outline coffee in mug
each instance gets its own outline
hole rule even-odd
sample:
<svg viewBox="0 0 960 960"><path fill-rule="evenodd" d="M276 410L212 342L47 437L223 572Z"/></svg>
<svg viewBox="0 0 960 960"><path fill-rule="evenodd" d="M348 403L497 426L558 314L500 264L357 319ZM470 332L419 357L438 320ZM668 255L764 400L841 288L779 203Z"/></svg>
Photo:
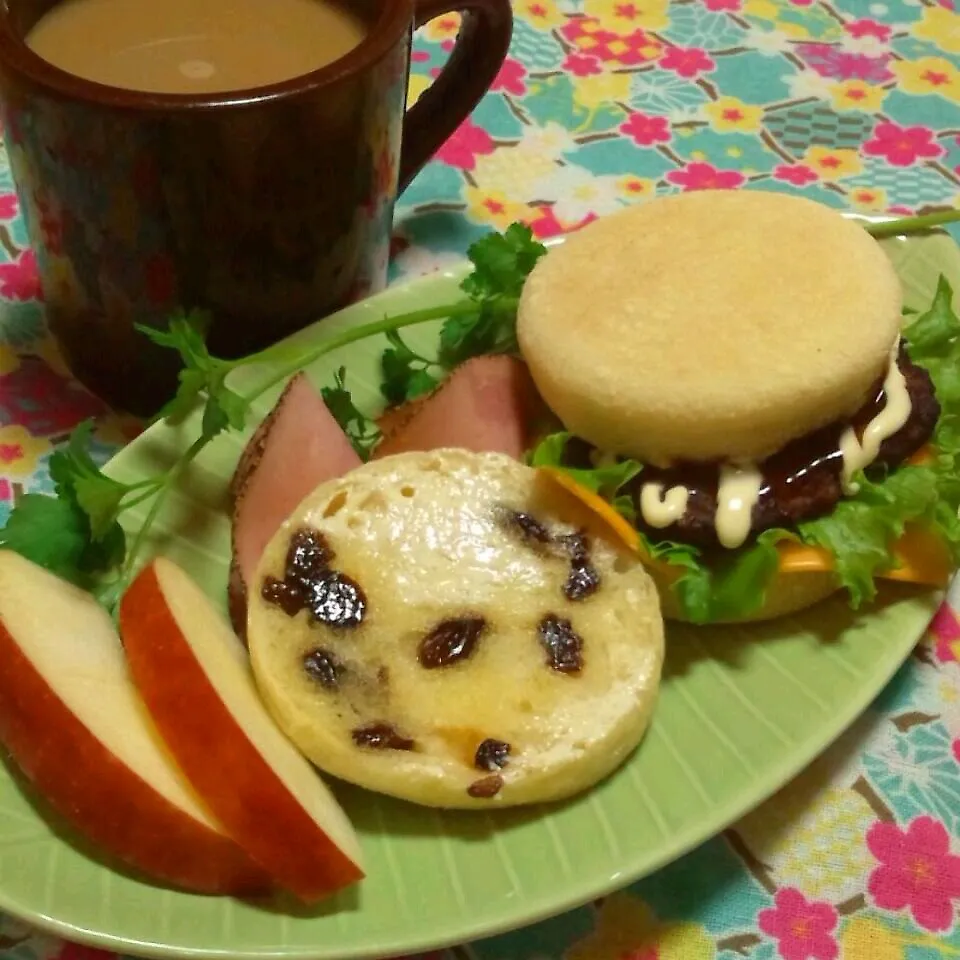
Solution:
<svg viewBox="0 0 960 960"><path fill-rule="evenodd" d="M38 265L48 322L74 375L109 403L136 414L152 414L174 393L179 365L174 352L153 346L135 325L163 328L179 310L204 309L212 319L208 340L213 354L229 357L256 351L378 289L385 283L395 197L470 112L494 79L507 53L512 27L511 0L39 0L1 0L0 5L0 112L8 154ZM462 13L461 29L445 68L413 106L406 110L412 32L431 19L452 12ZM260 35L249 48L250 30Z"/></svg>
<svg viewBox="0 0 960 960"><path fill-rule="evenodd" d="M344 56L361 42L365 33L364 22L347 7L325 0L96 0L66 0L50 9L26 35L26 44L43 59L69 73L101 84L133 90L179 94L229 91L260 87L308 74Z"/></svg>

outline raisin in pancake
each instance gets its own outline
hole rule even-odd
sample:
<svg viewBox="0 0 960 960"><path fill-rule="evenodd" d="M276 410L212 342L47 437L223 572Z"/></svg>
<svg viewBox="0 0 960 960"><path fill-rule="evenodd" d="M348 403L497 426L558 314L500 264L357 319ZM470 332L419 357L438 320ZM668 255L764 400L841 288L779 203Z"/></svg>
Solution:
<svg viewBox="0 0 960 960"><path fill-rule="evenodd" d="M663 654L663 628L656 591L644 567L576 500L531 469L503 455L449 449L387 457L324 484L306 498L267 546L251 593L248 632L251 660L263 697L280 726L309 759L326 772L368 788L432 807L504 806L558 799L585 789L614 770L641 740L656 699Z"/></svg>

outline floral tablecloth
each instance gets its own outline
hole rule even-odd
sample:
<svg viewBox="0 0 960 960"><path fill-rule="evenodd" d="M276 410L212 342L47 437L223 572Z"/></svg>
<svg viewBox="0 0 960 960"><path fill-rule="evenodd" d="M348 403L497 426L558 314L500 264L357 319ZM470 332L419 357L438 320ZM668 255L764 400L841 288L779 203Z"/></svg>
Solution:
<svg viewBox="0 0 960 960"><path fill-rule="evenodd" d="M392 279L419 274L461 258L470 240L521 219L545 239L650 195L714 186L787 191L858 211L906 213L960 204L960 17L949 0L515 0L516 24L511 54L488 97L401 198L393 252ZM834 960L923 960L960 956L960 623L945 605L927 637L878 701L827 754L759 810L672 866L604 900L516 933L429 956L429 960ZM48 455L78 421L96 416L98 453L104 458L137 433L138 423L111 414L70 379L44 329L36 274L6 159L0 159L0 521L18 491L48 487ZM0 916L0 958L104 960L96 951L64 944ZM416 98L438 72L459 28L457 16L436 19L420 33L414 55L410 94Z"/></svg>

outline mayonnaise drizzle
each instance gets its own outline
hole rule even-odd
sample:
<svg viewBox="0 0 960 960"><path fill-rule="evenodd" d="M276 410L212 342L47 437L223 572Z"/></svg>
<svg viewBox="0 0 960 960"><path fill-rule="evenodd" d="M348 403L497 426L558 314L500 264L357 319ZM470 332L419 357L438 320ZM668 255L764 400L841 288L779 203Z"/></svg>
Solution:
<svg viewBox="0 0 960 960"><path fill-rule="evenodd" d="M912 406L905 378L897 363L899 340L893 347L889 369L883 385L885 400L884 407L867 425L859 441L852 425L846 428L840 438L840 448L843 459L842 479L844 491L848 494L857 493L858 485L852 482L853 475L868 466L877 458L883 441L898 432L906 423L910 415Z"/></svg>
<svg viewBox="0 0 960 960"><path fill-rule="evenodd" d="M663 528L679 520L685 513L690 492L684 485L675 485L665 491L663 483L646 483L641 487L640 506L642 517L653 528Z"/></svg>
<svg viewBox="0 0 960 960"><path fill-rule="evenodd" d="M717 506L715 524L718 539L721 545L729 549L737 548L744 543L750 533L752 510L759 498L763 482L762 472L753 464L738 466L724 464L720 467L717 497Z"/></svg>

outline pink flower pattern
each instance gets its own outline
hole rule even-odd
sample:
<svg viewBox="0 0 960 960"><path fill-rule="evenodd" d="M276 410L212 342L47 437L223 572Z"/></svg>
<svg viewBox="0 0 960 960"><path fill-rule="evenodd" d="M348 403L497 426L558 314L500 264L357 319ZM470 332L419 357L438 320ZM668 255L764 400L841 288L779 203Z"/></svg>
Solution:
<svg viewBox="0 0 960 960"><path fill-rule="evenodd" d="M686 79L692 79L705 72L713 71L716 65L714 60L703 50L699 48L685 48L677 46L671 46L659 61L659 66L664 69L669 70Z"/></svg>
<svg viewBox="0 0 960 960"><path fill-rule="evenodd" d="M863 145L863 151L866 155L883 157L894 166L909 166L921 159L931 159L939 157L945 152L943 147L933 141L934 132L930 129L922 126L903 127L891 122L881 122L874 129L872 138Z"/></svg>
<svg viewBox="0 0 960 960"><path fill-rule="evenodd" d="M485 130L469 119L462 124L437 152L436 158L442 162L454 167L466 170L473 170L476 165L476 156L490 154L496 148L493 140Z"/></svg>
<svg viewBox="0 0 960 960"><path fill-rule="evenodd" d="M741 186L746 179L740 172L731 170L720 170L707 162L691 162L681 169L670 171L667 175L667 180L675 185L680 186L686 191L705 189L729 189Z"/></svg>
<svg viewBox="0 0 960 960"><path fill-rule="evenodd" d="M818 180L818 175L809 167L803 164L792 164L788 165L780 165L775 168L773 174L775 179L789 183L795 186L805 186Z"/></svg>
<svg viewBox="0 0 960 960"><path fill-rule="evenodd" d="M563 67L564 71L578 77L583 77L598 74L602 72L602 67L599 61L594 57L586 55L576 54L568 54L563 63Z"/></svg>
<svg viewBox="0 0 960 960"><path fill-rule="evenodd" d="M828 903L808 900L796 888L785 888L777 891L774 901L774 907L762 910L758 915L758 925L760 930L777 941L779 956L786 960L836 960L840 949L833 933L838 923L838 915L836 909Z"/></svg>
<svg viewBox="0 0 960 960"><path fill-rule="evenodd" d="M892 27L882 24L874 20L865 18L848 22L844 26L845 32L852 37L858 39L868 37L872 37L880 41L885 42L889 40L892 34Z"/></svg>
<svg viewBox="0 0 960 960"><path fill-rule="evenodd" d="M742 6L742 0L702 0L706 8L713 12L739 12Z"/></svg>
<svg viewBox="0 0 960 960"><path fill-rule="evenodd" d="M492 91L502 91L521 97L526 91L526 85L525 81L527 72L525 67L516 59L506 58L491 87Z"/></svg>
<svg viewBox="0 0 960 960"><path fill-rule="evenodd" d="M653 116L639 112L634 112L629 117L619 128L622 133L629 137L639 146L653 146L659 143L668 143L671 139L671 135L669 123L665 117Z"/></svg>
<svg viewBox="0 0 960 960"><path fill-rule="evenodd" d="M0 422L22 424L33 436L55 436L73 429L81 420L104 415L104 405L90 393L60 376L39 357L22 357L18 369L0 377Z"/></svg>
<svg viewBox="0 0 960 960"><path fill-rule="evenodd" d="M888 66L890 58L888 54L878 57L871 57L864 54L851 53L830 44L822 43L800 43L795 49L811 68L824 77L841 80L856 79L875 84L883 83L891 79L893 75Z"/></svg>
<svg viewBox="0 0 960 960"><path fill-rule="evenodd" d="M960 649L960 620L957 616L948 606L943 605L935 616L930 626L930 632L935 639L935 657L943 664L960 660L957 654Z"/></svg>
<svg viewBox="0 0 960 960"><path fill-rule="evenodd" d="M876 906L885 910L898 911L907 908L918 926L933 932L945 931L952 925L954 912L953 901L960 898L960 856L950 853L950 838L942 822L925 815L914 819L904 831L895 823L877 822L867 832L866 841L869 851L880 863L869 876L868 891Z"/></svg>
<svg viewBox="0 0 960 960"><path fill-rule="evenodd" d="M35 254L32 250L21 251L15 261L0 264L0 296L17 301L24 301L41 298L40 283Z"/></svg>
<svg viewBox="0 0 960 960"><path fill-rule="evenodd" d="M19 200L16 193L12 193L0 194L0 219L7 220L15 219L19 211Z"/></svg>

